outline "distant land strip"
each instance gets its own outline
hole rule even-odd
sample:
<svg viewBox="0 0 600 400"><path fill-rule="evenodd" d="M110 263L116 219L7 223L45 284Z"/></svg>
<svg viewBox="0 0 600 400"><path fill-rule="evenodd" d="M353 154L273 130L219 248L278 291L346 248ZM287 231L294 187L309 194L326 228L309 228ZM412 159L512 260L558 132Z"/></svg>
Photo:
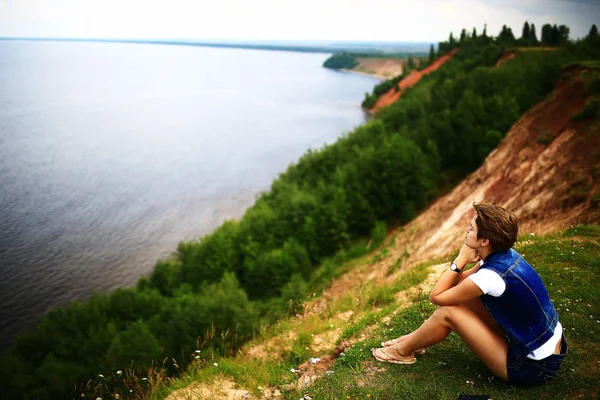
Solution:
<svg viewBox="0 0 600 400"><path fill-rule="evenodd" d="M366 42L358 41L354 42L346 41L334 42L324 41L320 43L302 44L302 42L269 41L251 42L221 41L197 41L177 39L168 40L160 39L116 39L94 38L54 38L32 37L0 37L0 41L41 41L64 42L90 42L113 43L151 44L166 45L176 45L246 49L259 50L285 51L319 53L328 53L347 52L377 55L390 55L396 53L423 53L429 48L429 43L413 42Z"/></svg>

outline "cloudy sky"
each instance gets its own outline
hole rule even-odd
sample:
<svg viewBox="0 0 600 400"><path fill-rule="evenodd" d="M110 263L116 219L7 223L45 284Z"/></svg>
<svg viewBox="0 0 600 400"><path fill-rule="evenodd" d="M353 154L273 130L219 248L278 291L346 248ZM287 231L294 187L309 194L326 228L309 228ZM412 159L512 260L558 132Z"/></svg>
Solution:
<svg viewBox="0 0 600 400"><path fill-rule="evenodd" d="M450 30L458 34L463 27L470 30L475 26L480 33L485 22L489 33L496 36L503 24L508 24L519 37L523 23L527 20L536 24L538 35L544 23L567 24L571 29L571 37L585 36L593 22L600 26L600 0L293 0L32 0L0 0L0 37L78 37L111 38L252 39L317 40L368 40L436 42L447 38Z"/></svg>

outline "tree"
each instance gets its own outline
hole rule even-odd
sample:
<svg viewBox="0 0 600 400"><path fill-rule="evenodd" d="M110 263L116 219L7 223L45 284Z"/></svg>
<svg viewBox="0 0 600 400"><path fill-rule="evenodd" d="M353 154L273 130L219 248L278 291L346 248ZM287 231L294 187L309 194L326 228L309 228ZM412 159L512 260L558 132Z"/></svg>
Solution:
<svg viewBox="0 0 600 400"><path fill-rule="evenodd" d="M538 42L536 31L535 24L532 23L530 27L530 29L529 36L532 43L533 44L537 44Z"/></svg>
<svg viewBox="0 0 600 400"><path fill-rule="evenodd" d="M498 42L503 43L512 44L515 40L514 34L512 33L512 29L508 27L505 25L503 25L502 29L497 39Z"/></svg>
<svg viewBox="0 0 600 400"><path fill-rule="evenodd" d="M560 32L558 27L555 23L552 27L550 39L550 43L554 45L558 45L560 41Z"/></svg>
<svg viewBox="0 0 600 400"><path fill-rule="evenodd" d="M467 34L466 29L462 29L459 42L461 43L465 43L464 42L467 38Z"/></svg>
<svg viewBox="0 0 600 400"><path fill-rule="evenodd" d="M474 26L472 33L472 37L473 39L477 39L477 32L475 27Z"/></svg>
<svg viewBox="0 0 600 400"><path fill-rule="evenodd" d="M407 61L407 69L410 70L415 69L415 65L413 57L410 55L409 54Z"/></svg>
<svg viewBox="0 0 600 400"><path fill-rule="evenodd" d="M484 24L484 29L482 35L482 37L487 38L487 24Z"/></svg>
<svg viewBox="0 0 600 400"><path fill-rule="evenodd" d="M589 30L588 38L594 38L598 36L598 29L595 23L591 27L590 32Z"/></svg>
<svg viewBox="0 0 600 400"><path fill-rule="evenodd" d="M541 35L541 40L542 44L546 45L550 45L553 44L552 39L552 33L553 29L551 25L549 24L545 24L542 26Z"/></svg>
<svg viewBox="0 0 600 400"><path fill-rule="evenodd" d="M530 39L530 27L528 22L526 21L524 24L522 31L522 35L521 40L524 42L528 42Z"/></svg>
<svg viewBox="0 0 600 400"><path fill-rule="evenodd" d="M449 38L449 43L451 48L454 47L455 43L456 43L454 37L453 38L453 34L451 31Z"/></svg>
<svg viewBox="0 0 600 400"><path fill-rule="evenodd" d="M429 64L432 64L435 58L434 47L434 45L432 44L430 45L429 58Z"/></svg>
<svg viewBox="0 0 600 400"><path fill-rule="evenodd" d="M562 44L566 43L569 39L570 28L565 25L561 25L559 26L558 27L558 43L556 44Z"/></svg>

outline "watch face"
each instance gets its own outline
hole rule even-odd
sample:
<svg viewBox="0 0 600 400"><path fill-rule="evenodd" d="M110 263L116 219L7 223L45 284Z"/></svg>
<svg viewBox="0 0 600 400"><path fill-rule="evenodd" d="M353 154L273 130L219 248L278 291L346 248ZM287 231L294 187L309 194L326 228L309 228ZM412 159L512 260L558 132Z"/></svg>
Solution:
<svg viewBox="0 0 600 400"><path fill-rule="evenodd" d="M450 269L453 271L457 272L461 272L460 270L455 263L451 263Z"/></svg>

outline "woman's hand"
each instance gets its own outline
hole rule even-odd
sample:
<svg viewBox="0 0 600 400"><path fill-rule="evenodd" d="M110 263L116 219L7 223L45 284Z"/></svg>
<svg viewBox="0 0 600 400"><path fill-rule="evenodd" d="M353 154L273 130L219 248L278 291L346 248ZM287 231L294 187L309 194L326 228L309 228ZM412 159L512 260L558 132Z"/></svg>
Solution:
<svg viewBox="0 0 600 400"><path fill-rule="evenodd" d="M455 262L459 268L463 267L467 264L476 262L480 261L480 257L478 252L474 249L464 244L461 248L458 256L455 261Z"/></svg>

